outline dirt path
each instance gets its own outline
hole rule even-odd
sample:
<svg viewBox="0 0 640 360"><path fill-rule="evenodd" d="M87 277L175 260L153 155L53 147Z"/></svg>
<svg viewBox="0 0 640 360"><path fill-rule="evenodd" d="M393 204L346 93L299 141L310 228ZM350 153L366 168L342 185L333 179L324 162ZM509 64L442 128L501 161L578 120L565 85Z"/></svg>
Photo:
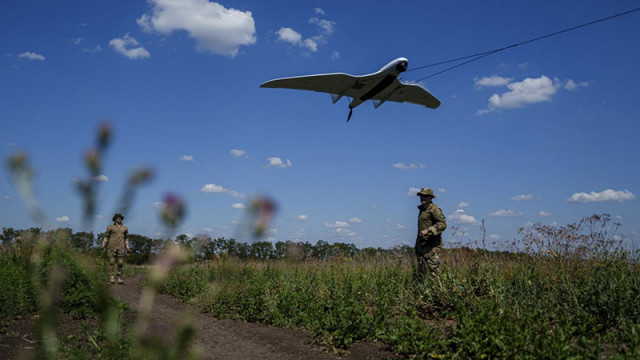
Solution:
<svg viewBox="0 0 640 360"><path fill-rule="evenodd" d="M199 313L195 308L167 295L159 295L154 303L153 314L149 327L151 334L171 341L177 325L187 318L192 319L197 331L195 345L199 347L204 359L247 359L260 358L260 360L283 359L383 359L393 358L393 354L373 344L362 343L354 344L347 355L340 357L334 354L328 353L321 348L310 344L310 335L300 330L276 328L264 325L232 320L221 320ZM144 278L143 274L137 274L132 277L128 278L125 285L110 285L110 291L122 300L130 303L135 308L139 302L140 295L143 287Z"/></svg>

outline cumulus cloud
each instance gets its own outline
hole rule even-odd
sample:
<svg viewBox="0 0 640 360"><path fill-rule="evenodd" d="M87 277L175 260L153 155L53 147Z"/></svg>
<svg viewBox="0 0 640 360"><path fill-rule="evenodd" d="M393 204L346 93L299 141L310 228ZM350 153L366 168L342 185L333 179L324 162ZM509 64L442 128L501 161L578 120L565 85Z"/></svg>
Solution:
<svg viewBox="0 0 640 360"><path fill-rule="evenodd" d="M534 196L531 194L521 194L511 197L510 199L514 201L525 201L533 199Z"/></svg>
<svg viewBox="0 0 640 360"><path fill-rule="evenodd" d="M362 223L362 220L361 219L356 217L353 217L349 219L349 222L352 223Z"/></svg>
<svg viewBox="0 0 640 360"><path fill-rule="evenodd" d="M316 24L318 27L319 31L325 35L331 35L334 31L335 25L336 27L336 22L329 20L324 19L320 19L316 17L312 17L314 18L309 19L309 23L312 24Z"/></svg>
<svg viewBox="0 0 640 360"><path fill-rule="evenodd" d="M457 209L453 214L448 215L448 219L453 223L458 224L476 224L478 223L477 219L473 216L466 214L465 210L461 209Z"/></svg>
<svg viewBox="0 0 640 360"><path fill-rule="evenodd" d="M350 225L346 222L342 221L337 221L333 223L329 223L325 222L324 225L325 227L330 228L345 228L349 226Z"/></svg>
<svg viewBox="0 0 640 360"><path fill-rule="evenodd" d="M324 15L325 13L325 12L322 8L318 7L317 6L314 10L315 13L318 14Z"/></svg>
<svg viewBox="0 0 640 360"><path fill-rule="evenodd" d="M214 184L210 183L203 186L200 190L201 192L208 193L224 193L229 195L233 197L241 198L245 198L244 194L234 190L227 189L219 185Z"/></svg>
<svg viewBox="0 0 640 360"><path fill-rule="evenodd" d="M121 54L125 56L130 59L150 58L150 54L144 47L138 46L139 42L128 33L127 33L121 38L115 38L110 40L109 44L116 52Z"/></svg>
<svg viewBox="0 0 640 360"><path fill-rule="evenodd" d="M404 225L400 224L396 224L396 230L404 230L406 227Z"/></svg>
<svg viewBox="0 0 640 360"><path fill-rule="evenodd" d="M194 161L194 157L191 155L184 155L179 157L179 159L182 161L192 162Z"/></svg>
<svg viewBox="0 0 640 360"><path fill-rule="evenodd" d="M70 222L70 218L68 216L64 215L63 216L55 218L55 221L59 223L68 223Z"/></svg>
<svg viewBox="0 0 640 360"><path fill-rule="evenodd" d="M511 78L501 77L497 75L491 75L493 76L478 78L479 77L474 78L474 82L476 86L481 87L485 87L504 86L510 83L513 79Z"/></svg>
<svg viewBox="0 0 640 360"><path fill-rule="evenodd" d="M491 239L496 240L500 239L500 235L496 234L490 234L489 237Z"/></svg>
<svg viewBox="0 0 640 360"><path fill-rule="evenodd" d="M305 214L301 214L297 216L296 219L304 221L307 220L308 216Z"/></svg>
<svg viewBox="0 0 640 360"><path fill-rule="evenodd" d="M479 110L476 114L485 114L496 110L520 108L529 105L542 102L549 102L559 89L563 87L567 89L575 89L579 86L569 79L564 85L559 79L555 78L553 80L547 76L543 75L537 78L527 78L518 82L513 82L509 79L496 76L486 78L476 79L476 84L480 83L493 86L505 85L509 90L500 94L494 93L489 99L489 103L487 109ZM508 80L510 81L505 84L501 84Z"/></svg>
<svg viewBox="0 0 640 360"><path fill-rule="evenodd" d="M317 52L318 45L317 41L311 38L302 39L302 35L293 29L288 27L282 27L277 32L278 36L278 40L292 44L301 47L306 48L313 52Z"/></svg>
<svg viewBox="0 0 640 360"><path fill-rule="evenodd" d="M290 27L283 26L276 32L278 36L278 41L286 42L299 47L304 48L312 52L317 52L319 46L327 43L327 38L331 36L334 32L337 24L333 20L323 19L316 16L309 19L308 23L316 26L316 30L317 34L306 38L299 32ZM315 15L324 15L324 11L316 7ZM339 57L339 53L335 51L331 54L332 59Z"/></svg>
<svg viewBox="0 0 640 360"><path fill-rule="evenodd" d="M331 55L331 59L334 60L335 60L340 58L340 54L339 52L334 50Z"/></svg>
<svg viewBox="0 0 640 360"><path fill-rule="evenodd" d="M510 217L523 216L523 212L518 212L511 210L501 209L487 214L488 216L505 217Z"/></svg>
<svg viewBox="0 0 640 360"><path fill-rule="evenodd" d="M248 156L244 150L238 149L231 149L229 152L232 156L237 157L248 157Z"/></svg>
<svg viewBox="0 0 640 360"><path fill-rule="evenodd" d="M238 209L240 210L242 209L246 209L246 205L245 205L241 203L235 203L230 206L234 209Z"/></svg>
<svg viewBox="0 0 640 360"><path fill-rule="evenodd" d="M102 174L94 177L92 177L93 182L94 181L101 182L108 182L109 180L109 179L106 175Z"/></svg>
<svg viewBox="0 0 640 360"><path fill-rule="evenodd" d="M201 51L206 51L216 54L234 57L238 54L240 45L251 45L256 43L254 18L249 10L245 12L231 8L227 9L219 3L206 0L148 0L152 7L151 12L144 14L136 20L143 30L150 32L154 31L166 35L178 30L185 30L196 42L196 50Z"/></svg>
<svg viewBox="0 0 640 360"><path fill-rule="evenodd" d="M267 161L267 165L266 163L265 168L275 167L280 168L290 168L292 165L291 161L287 158L286 162L284 161L278 157L270 157L266 159Z"/></svg>
<svg viewBox="0 0 640 360"><path fill-rule="evenodd" d="M469 204L466 202L462 201L458 203L457 207L460 208L464 208L469 207Z"/></svg>
<svg viewBox="0 0 640 360"><path fill-rule="evenodd" d="M393 167L401 170L425 168L425 167L422 163L416 164L413 163L407 164L400 162L392 165Z"/></svg>
<svg viewBox="0 0 640 360"><path fill-rule="evenodd" d="M437 191L438 193L442 194L446 193L446 189L444 188L438 188Z"/></svg>
<svg viewBox="0 0 640 360"><path fill-rule="evenodd" d="M621 202L626 201L635 200L636 196L626 189L622 191L615 191L611 189L608 189L601 192L592 192L588 194L583 192L575 193L566 201L579 203L602 202Z"/></svg>
<svg viewBox="0 0 640 360"><path fill-rule="evenodd" d="M549 217L553 216L553 214L549 212L544 212L546 211L541 210L539 213L540 216L545 217Z"/></svg>
<svg viewBox="0 0 640 360"><path fill-rule="evenodd" d="M44 61L45 59L46 58L42 55L34 52L26 51L28 52L24 52L18 55L19 58L25 58L31 60L35 60Z"/></svg>
<svg viewBox="0 0 640 360"><path fill-rule="evenodd" d="M570 79L569 79L565 82L564 87L567 90L575 90L581 87L587 87L590 85L589 82L585 81L579 82L581 83L576 83L576 82Z"/></svg>
<svg viewBox="0 0 640 360"><path fill-rule="evenodd" d="M417 193L420 192L421 189L414 187L410 187L406 195L407 196L416 196Z"/></svg>

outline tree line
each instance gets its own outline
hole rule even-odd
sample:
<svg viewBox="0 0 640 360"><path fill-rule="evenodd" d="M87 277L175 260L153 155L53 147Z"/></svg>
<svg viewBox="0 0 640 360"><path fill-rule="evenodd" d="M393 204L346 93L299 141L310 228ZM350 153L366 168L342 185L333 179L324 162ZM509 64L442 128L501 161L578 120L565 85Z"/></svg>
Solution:
<svg viewBox="0 0 640 360"><path fill-rule="evenodd" d="M267 241L242 242L235 239L222 237L214 238L207 235L202 235L191 237L185 234L179 235L172 239L152 238L137 234L129 234L129 242L131 250L127 255L127 262L134 264L148 264L170 244L176 244L182 247L187 253L190 261L209 261L229 257L263 260L272 259L288 259L297 260L318 259L322 260L338 257L351 258L357 256L369 256L394 254L400 256L413 254L413 248L405 245L391 249L376 247L358 248L353 244L337 242L331 243L320 239L314 244L308 242L278 241L274 243ZM105 233L81 232L75 232L70 228L60 228L46 232L40 228L32 228L19 230L9 227L3 227L0 236L0 243L5 246L28 246L34 243L38 239L48 241L65 241L71 249L81 252L98 252Z"/></svg>

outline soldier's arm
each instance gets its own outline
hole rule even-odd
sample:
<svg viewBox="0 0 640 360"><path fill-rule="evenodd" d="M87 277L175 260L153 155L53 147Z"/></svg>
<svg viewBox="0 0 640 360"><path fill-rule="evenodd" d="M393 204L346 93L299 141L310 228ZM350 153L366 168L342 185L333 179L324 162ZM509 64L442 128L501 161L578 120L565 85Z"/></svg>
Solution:
<svg viewBox="0 0 640 360"><path fill-rule="evenodd" d="M105 233L101 247L101 249L103 249L105 245L108 240L109 233L109 229L108 227Z"/></svg>
<svg viewBox="0 0 640 360"><path fill-rule="evenodd" d="M447 226L446 219L441 209L437 208L434 212L435 223L428 229L433 235L439 235L443 233Z"/></svg>
<svg viewBox="0 0 640 360"><path fill-rule="evenodd" d="M130 251L129 241L128 234L128 228L126 231L125 229L124 238L127 251Z"/></svg>

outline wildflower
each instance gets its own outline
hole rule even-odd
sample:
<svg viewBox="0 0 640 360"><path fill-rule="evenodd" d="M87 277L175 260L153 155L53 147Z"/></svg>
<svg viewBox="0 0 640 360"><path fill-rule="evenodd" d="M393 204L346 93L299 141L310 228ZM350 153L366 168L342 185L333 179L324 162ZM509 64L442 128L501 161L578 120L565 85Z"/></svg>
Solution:
<svg viewBox="0 0 640 360"><path fill-rule="evenodd" d="M112 136L112 128L111 124L107 122L103 122L100 126L98 132L98 141L97 139L98 149L101 151L105 149L108 146Z"/></svg>
<svg viewBox="0 0 640 360"><path fill-rule="evenodd" d="M182 220L185 214L185 204L183 200L179 196L175 194L170 193L166 194L163 200L162 221L167 225L171 227L176 227Z"/></svg>

